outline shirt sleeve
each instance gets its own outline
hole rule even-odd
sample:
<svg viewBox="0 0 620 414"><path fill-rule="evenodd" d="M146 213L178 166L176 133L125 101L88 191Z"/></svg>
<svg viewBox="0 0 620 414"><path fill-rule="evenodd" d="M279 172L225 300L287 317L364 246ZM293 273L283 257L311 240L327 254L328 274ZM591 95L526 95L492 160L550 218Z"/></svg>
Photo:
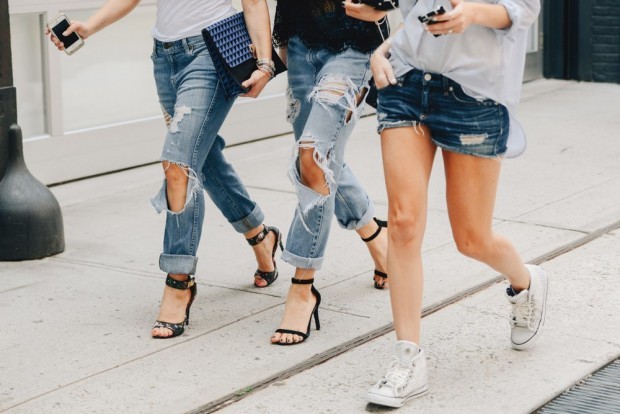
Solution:
<svg viewBox="0 0 620 414"><path fill-rule="evenodd" d="M541 6L540 0L498 0L496 4L504 6L512 23L510 27L502 30L498 30L498 32L510 37L514 36L517 32L528 29L536 20L539 14Z"/></svg>

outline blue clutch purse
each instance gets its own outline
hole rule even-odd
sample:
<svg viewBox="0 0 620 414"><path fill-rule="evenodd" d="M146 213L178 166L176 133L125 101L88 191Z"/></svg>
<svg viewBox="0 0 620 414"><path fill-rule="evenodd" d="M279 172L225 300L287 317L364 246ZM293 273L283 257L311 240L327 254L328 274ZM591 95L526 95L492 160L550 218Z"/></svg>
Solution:
<svg viewBox="0 0 620 414"><path fill-rule="evenodd" d="M257 68L257 60L254 54L254 49L245 22L243 12L239 12L207 27L201 31L206 45L226 94L229 99L249 91L245 88L240 84L248 79ZM285 71L286 67L280 59L276 51L272 49L272 59L275 65L275 75Z"/></svg>

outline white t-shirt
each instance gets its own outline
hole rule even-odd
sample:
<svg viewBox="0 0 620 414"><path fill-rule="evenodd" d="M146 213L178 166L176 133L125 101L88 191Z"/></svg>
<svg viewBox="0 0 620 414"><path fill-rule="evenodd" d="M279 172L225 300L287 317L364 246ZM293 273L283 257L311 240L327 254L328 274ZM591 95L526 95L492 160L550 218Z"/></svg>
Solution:
<svg viewBox="0 0 620 414"><path fill-rule="evenodd" d="M232 5L232 0L157 0L157 18L155 26L152 31L152 36L156 39L165 42L170 42L189 37L201 35L201 30L211 24L230 16L236 12Z"/></svg>
<svg viewBox="0 0 620 414"><path fill-rule="evenodd" d="M446 0L401 0L400 5L404 20L404 27L393 39L390 58L396 76L402 76L413 68L443 75L459 83L466 92L477 98L484 97L497 101L508 108L510 116L510 131L506 158L518 156L525 150L526 142L524 132L514 115L520 98L524 68L528 30L537 17L540 9L540 0L471 0L479 3L498 4L505 7L513 23L509 29L498 30L472 25L464 33L437 37L425 32L423 26L418 20L419 15L425 14L441 5L450 10L450 2Z"/></svg>

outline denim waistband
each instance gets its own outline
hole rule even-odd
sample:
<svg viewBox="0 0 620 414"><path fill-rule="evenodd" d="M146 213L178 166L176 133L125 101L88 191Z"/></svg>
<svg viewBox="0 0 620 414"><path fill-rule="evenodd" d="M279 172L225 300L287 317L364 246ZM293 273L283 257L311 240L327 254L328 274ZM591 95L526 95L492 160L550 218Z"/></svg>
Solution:
<svg viewBox="0 0 620 414"><path fill-rule="evenodd" d="M405 74L403 78L408 78L408 80L415 82L420 82L424 86L428 86L441 89L445 91L449 91L451 87L460 86L457 82L441 74L420 70L414 68Z"/></svg>
<svg viewBox="0 0 620 414"><path fill-rule="evenodd" d="M190 51L195 47L200 45L204 45L204 38L200 35L196 35L198 36L194 36L170 42L164 42L154 38L154 51L160 51L166 53L173 53L183 51L187 52Z"/></svg>

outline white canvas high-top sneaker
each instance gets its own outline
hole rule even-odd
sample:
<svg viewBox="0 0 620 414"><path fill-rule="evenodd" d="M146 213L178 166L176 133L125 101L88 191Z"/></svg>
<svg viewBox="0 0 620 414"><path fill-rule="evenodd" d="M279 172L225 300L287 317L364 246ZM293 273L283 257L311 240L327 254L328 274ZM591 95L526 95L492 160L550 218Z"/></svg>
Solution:
<svg viewBox="0 0 620 414"><path fill-rule="evenodd" d="M548 278L546 273L541 267L533 265L526 265L531 277L529 289L524 290L513 296L507 295L508 300L512 306L512 310L510 315L511 333L511 346L517 350L522 350L531 347L539 337L545 320L548 288Z"/></svg>
<svg viewBox="0 0 620 414"><path fill-rule="evenodd" d="M373 386L367 393L367 400L372 403L392 407L401 407L409 400L424 395L428 389L427 371L424 351L414 343L406 341L397 341L394 346L393 354L395 359L390 366L386 375Z"/></svg>

